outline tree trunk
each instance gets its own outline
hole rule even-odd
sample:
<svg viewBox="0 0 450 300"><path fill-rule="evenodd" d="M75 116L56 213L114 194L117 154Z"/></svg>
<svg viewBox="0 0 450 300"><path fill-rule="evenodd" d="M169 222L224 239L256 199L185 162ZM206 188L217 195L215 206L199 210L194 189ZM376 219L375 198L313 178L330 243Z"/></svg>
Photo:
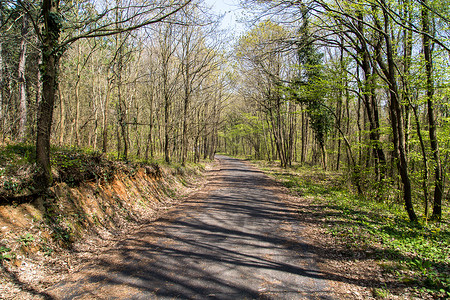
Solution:
<svg viewBox="0 0 450 300"><path fill-rule="evenodd" d="M419 117L416 107L412 106L413 111L415 119L416 126L416 130L418 135L419 141L421 147L422 159L424 164L423 171L423 177L422 188L424 196L424 215L426 219L428 216L428 197L429 199L428 192L429 194L428 187L428 162L425 145L422 135Z"/></svg>
<svg viewBox="0 0 450 300"><path fill-rule="evenodd" d="M35 101L37 107L40 103L42 98L42 84L43 86L41 72L38 67L37 75L36 92L35 97ZM43 53L39 52L38 57L38 65L39 67L42 63L42 54ZM40 49L41 45L41 42L38 36L36 36L36 44ZM36 128L34 125L32 128L32 132L31 136L35 136L36 132ZM33 115L33 124L35 124L37 115L35 112ZM60 91L59 93L58 91L58 95L61 95Z"/></svg>
<svg viewBox="0 0 450 300"><path fill-rule="evenodd" d="M170 157L169 138L169 117L170 101L168 95L166 95L164 105L164 157L166 162L170 164Z"/></svg>
<svg viewBox="0 0 450 300"><path fill-rule="evenodd" d="M76 75L77 77L75 83L75 101L76 105L74 122L75 140L75 144L77 147L80 146L79 129L80 108L79 89L80 82L81 78L81 70L80 61L81 57L80 46L78 42L77 47L77 70Z"/></svg>
<svg viewBox="0 0 450 300"><path fill-rule="evenodd" d="M360 65L364 76L362 85L363 95L363 101L365 106L370 128L369 134L370 144L373 150L373 154L376 162L375 168L378 175L378 180L385 178L386 168L386 158L383 150L381 146L380 135L380 128L378 108L376 94L376 86L375 77L376 71L375 66L371 66L369 54L366 49L367 45L366 40L362 37L364 33L364 24L362 12L357 12L358 20L358 30L361 34L360 42L361 44L357 49L358 54L362 58Z"/></svg>
<svg viewBox="0 0 450 300"><path fill-rule="evenodd" d="M26 131L27 123L28 107L27 100L26 83L25 74L26 70L27 48L27 42L25 37L28 32L28 22L27 15L25 14L21 17L23 18L21 32L21 39L19 59L18 74L19 98L19 122L18 139L22 142L24 142L26 138Z"/></svg>
<svg viewBox="0 0 450 300"><path fill-rule="evenodd" d="M126 161L128 160L128 140L126 119L127 107L126 102L123 98L122 93L123 92L122 87L123 84L122 79L124 64L123 65L124 51L124 40L121 33L117 33L115 41L116 45L117 57L116 71L117 95L117 102L116 106L117 112L117 119L119 128L117 136L118 150L118 155L119 159ZM122 5L121 0L116 0L116 22L115 26L118 31L120 30L120 23L123 21L118 8ZM121 154L121 144L123 141L123 151Z"/></svg>
<svg viewBox="0 0 450 300"><path fill-rule="evenodd" d="M150 107L149 117L148 119L149 125L148 130L147 141L145 151L145 160L148 160L149 156L149 151L150 153L150 157L152 158L154 157L153 148L153 134L152 136L153 128L153 105L154 100L153 93L153 87L152 85L152 89L150 92L149 99L148 103Z"/></svg>
<svg viewBox="0 0 450 300"><path fill-rule="evenodd" d="M402 114L401 105L398 96L398 88L395 76L395 64L393 56L393 50L389 33L389 17L387 12L383 9L384 23L384 32L385 48L387 60L387 67L382 59L381 47L380 40L376 46L376 58L378 63L384 74L389 87L389 91L390 101L389 105L391 121L391 125L393 132L394 154L397 160L397 165L403 186L403 196L405 207L411 222L417 222L417 219L412 202L412 195L411 184L408 172L408 164L405 150L404 129L402 118ZM377 25L378 29L382 29L378 22Z"/></svg>
<svg viewBox="0 0 450 300"><path fill-rule="evenodd" d="M426 76L426 86L427 106L430 143L433 158L435 167L435 185L433 207L433 211L431 219L440 220L442 215L442 199L443 191L442 168L440 159L439 148L437 137L433 103L434 90L433 73L433 67L432 56L431 41L428 35L430 32L429 10L424 6L427 4L427 0L424 0L424 4L422 7L422 28L424 33L423 36L423 49L425 62Z"/></svg>
<svg viewBox="0 0 450 300"><path fill-rule="evenodd" d="M191 64L190 58L191 52L190 54L191 32L187 29L183 34L182 43L182 49L183 55L181 65L184 92L183 103L182 133L181 158L181 163L184 167L187 157L188 140L187 133L187 124L188 120L187 116L188 112L191 93L191 72L190 68Z"/></svg>
<svg viewBox="0 0 450 300"><path fill-rule="evenodd" d="M58 91L60 106L60 129L59 140L59 144L61 147L64 143L65 132L66 122L65 101L62 92L61 94L61 89L58 85Z"/></svg>
<svg viewBox="0 0 450 300"><path fill-rule="evenodd" d="M108 140L108 108L111 90L110 84L110 80L107 75L106 90L107 88L106 93L103 110L102 121L102 153L106 153L107 152Z"/></svg>
<svg viewBox="0 0 450 300"><path fill-rule="evenodd" d="M322 166L324 171L328 170L327 169L327 156L325 143L319 143L320 145L322 157Z"/></svg>
<svg viewBox="0 0 450 300"><path fill-rule="evenodd" d="M309 119L307 118L305 110L304 110L302 106L302 135L301 140L302 138L301 155L301 163L304 164L306 163L307 153L308 147L308 129Z"/></svg>
<svg viewBox="0 0 450 300"><path fill-rule="evenodd" d="M4 112L4 72L3 51L3 39L0 38L0 132L3 136L4 130L4 126L3 128L5 115ZM4 2L0 1L0 24L3 24L3 3Z"/></svg>
<svg viewBox="0 0 450 300"><path fill-rule="evenodd" d="M284 159L282 143L281 138L280 122L278 114L274 115L272 109L269 113L270 119L272 126L272 132L276 149L276 153L278 154L278 158L280 159L280 163L281 167L285 167L286 165Z"/></svg>
<svg viewBox="0 0 450 300"><path fill-rule="evenodd" d="M125 101L123 100L122 91L122 87L121 70L118 70L119 75L117 79L118 81L117 90L118 88L118 101L117 105L118 123L120 129L120 133L118 136L118 144L122 143L121 142L119 137L121 137L123 144L123 152L117 154L119 155L121 160L127 161L128 157L128 138L127 131L126 116L126 112Z"/></svg>
<svg viewBox="0 0 450 300"><path fill-rule="evenodd" d="M184 105L183 106L183 117L182 132L182 136L181 159L181 163L184 167L187 157L188 144L187 129L187 117L189 106L190 95L189 91L188 82L190 80L186 80L185 85ZM186 77L188 77L188 75L187 75L190 71L186 70Z"/></svg>
<svg viewBox="0 0 450 300"><path fill-rule="evenodd" d="M57 77L59 63L58 42L61 29L61 25L58 19L59 9L59 1L51 0L43 0L41 12L44 26L42 32L42 63L40 67L43 85L42 88L42 98L38 108L37 125L36 150L37 173L35 179L36 188L44 189L51 185L52 181L50 159L50 139L53 115L53 109L56 97Z"/></svg>

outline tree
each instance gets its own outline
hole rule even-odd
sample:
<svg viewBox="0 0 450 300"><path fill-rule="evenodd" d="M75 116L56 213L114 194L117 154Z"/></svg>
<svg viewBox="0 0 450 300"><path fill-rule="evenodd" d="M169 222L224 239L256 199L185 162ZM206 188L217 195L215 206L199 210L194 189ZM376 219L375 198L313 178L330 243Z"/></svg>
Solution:
<svg viewBox="0 0 450 300"><path fill-rule="evenodd" d="M80 39L110 36L125 32L129 32L167 19L189 4L190 0L171 1L160 3L122 3L111 8L107 2L95 7L89 6L89 2L85 2L89 8L85 10L81 6L68 7L58 0L43 0L40 9L40 19L43 27L39 27L39 21L35 19L32 20L36 33L40 40L42 52L42 62L40 68L43 83L42 90L42 97L38 110L36 146L36 156L38 171L35 181L38 188L47 188L52 182L50 159L50 136L52 128L53 114L53 109L55 101L58 81L57 77L60 58L69 45ZM68 27L62 15L62 10L70 8L74 10L83 10L79 19L70 20L74 27ZM33 18L29 4L23 1L17 1L29 17ZM128 12L127 18L115 23L114 16L118 11ZM76 34L73 29L81 30Z"/></svg>
<svg viewBox="0 0 450 300"><path fill-rule="evenodd" d="M383 9L381 14L383 21L384 27L378 19L378 11L374 8L375 21L375 25L379 32L379 36L375 46L376 56L376 60L384 76L383 78L389 86L389 107L391 126L393 133L394 155L397 161L397 165L403 185L403 196L405 208L411 221L416 223L417 219L412 202L412 190L408 167L408 163L406 151L406 143L403 122L403 118L396 75L396 67L394 59L394 51L391 39L391 31L388 11L384 8L386 5L383 0L382 5ZM384 61L382 51L382 44L384 41L384 50L386 53L386 61Z"/></svg>
<svg viewBox="0 0 450 300"><path fill-rule="evenodd" d="M6 11L6 9L4 6L4 2L0 0L0 24L2 25L1 30L2 28L2 37L0 37L0 129L2 132L6 129L3 128L5 115L4 108L4 69L3 48L3 42L4 44L3 37L4 15L4 11Z"/></svg>
<svg viewBox="0 0 450 300"><path fill-rule="evenodd" d="M161 91L161 95L163 100L163 106L164 140L163 144L164 150L164 160L169 164L171 160L170 141L171 134L174 126L171 123L171 110L174 99L173 99L177 89L177 78L181 69L173 65L173 58L179 40L174 39L174 26L171 24L162 24L159 29L158 41L159 59L160 68L159 73L161 80L159 87Z"/></svg>
<svg viewBox="0 0 450 300"><path fill-rule="evenodd" d="M20 140L24 141L26 133L28 108L27 100L26 79L25 73L26 73L27 48L27 44L28 22L27 16L25 13L22 17L21 39L20 48L19 62L18 71L19 95L19 130L18 135Z"/></svg>
<svg viewBox="0 0 450 300"><path fill-rule="evenodd" d="M350 75L350 80L342 84L346 98L345 115L349 137L348 152L353 147L358 147L359 153L358 169L368 175L358 177L368 193L376 187L377 199L382 200L386 196L395 198L394 193L383 194L390 186L399 190L409 219L415 223L418 219L413 206L416 199L425 204L426 210L428 201L422 201L414 190L419 182L426 200L431 184L434 190L433 219L440 219L444 186L443 176L446 166L442 165L439 135L444 132L447 125L439 119L444 112L440 107L446 106L444 91L448 85L448 76L436 76L438 69L449 68L442 58L450 52L447 37L443 33L448 31L450 20L445 4L429 1L414 2L410 1L329 1L315 0L307 2L279 1L253 1L255 7L261 7L260 15L295 26L306 19L306 12L311 12L310 22L315 29L308 35L311 40L325 48L325 63L337 60L334 53L338 53L342 59L344 51L351 63L341 64L342 71ZM337 102L335 115L338 124L342 124L341 120L342 106ZM428 165L434 169L434 185L428 179ZM420 127L428 130L429 142L424 140ZM422 51L413 47L414 41L422 41ZM435 80L440 80L439 95L435 95ZM438 68L432 61L436 58L443 60ZM284 43L296 43L285 38ZM326 106L328 111L333 114L330 106ZM356 101L351 103L351 94ZM427 163L430 155L432 164ZM374 174L373 180L367 179ZM306 55L312 54L308 49ZM369 172L373 167L375 172ZM411 118L415 120L413 126Z"/></svg>
<svg viewBox="0 0 450 300"><path fill-rule="evenodd" d="M320 146L322 155L322 164L324 169L327 170L327 164L326 141L327 135L331 128L331 116L329 112L324 106L324 100L327 88L324 84L324 79L322 61L323 55L318 51L314 45L314 41L310 39L308 24L308 18L306 8L302 8L302 19L303 23L300 29L300 39L297 54L300 68L298 77L293 80L292 85L292 91L296 100L301 103L306 104L311 126L315 133L316 139Z"/></svg>
<svg viewBox="0 0 450 300"><path fill-rule="evenodd" d="M437 136L437 131L435 118L433 97L434 97L433 67L432 50L432 41L430 37L431 34L429 13L427 0L423 0L423 4L421 8L421 16L423 36L423 41L422 45L423 49L425 63L426 77L426 94L427 104L428 126L432 156L434 161L435 177L435 183L432 219L440 220L442 213L442 207L443 185L441 160L440 159L439 148Z"/></svg>
<svg viewBox="0 0 450 300"><path fill-rule="evenodd" d="M287 29L282 26L268 20L261 22L252 30L240 39L237 51L238 58L242 63L241 71L249 78L248 84L243 87L242 91L245 98L255 99L269 121L271 131L276 148L276 152L280 160L281 166L285 167L291 165L293 157L294 129L295 123L292 117L296 109L296 105L292 99L287 99L282 91L292 77L293 51L280 51L284 46L281 42L292 34Z"/></svg>
<svg viewBox="0 0 450 300"><path fill-rule="evenodd" d="M186 12L187 19L185 23L190 25L181 27L181 38L179 59L181 64L181 73L183 89L183 111L182 128L181 163L184 165L186 161L188 152L188 122L189 112L193 94L200 89L204 81L216 67L215 57L217 53L216 48L219 43L209 44L207 38L213 35L216 28L216 22L208 20L201 20L197 7L193 6L190 11Z"/></svg>

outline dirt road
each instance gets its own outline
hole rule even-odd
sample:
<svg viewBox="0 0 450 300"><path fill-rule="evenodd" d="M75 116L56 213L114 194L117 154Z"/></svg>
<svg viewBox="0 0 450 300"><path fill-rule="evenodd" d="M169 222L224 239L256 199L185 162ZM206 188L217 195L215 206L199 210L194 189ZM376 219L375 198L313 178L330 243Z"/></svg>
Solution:
<svg viewBox="0 0 450 300"><path fill-rule="evenodd" d="M157 221L144 227L96 259L93 263L47 291L49 295L58 299L332 299L326 280L315 264L315 255L301 239L302 228L296 225L295 212L287 208L268 187L274 183L262 173L239 160L219 156L220 168L210 179L207 193L192 198Z"/></svg>

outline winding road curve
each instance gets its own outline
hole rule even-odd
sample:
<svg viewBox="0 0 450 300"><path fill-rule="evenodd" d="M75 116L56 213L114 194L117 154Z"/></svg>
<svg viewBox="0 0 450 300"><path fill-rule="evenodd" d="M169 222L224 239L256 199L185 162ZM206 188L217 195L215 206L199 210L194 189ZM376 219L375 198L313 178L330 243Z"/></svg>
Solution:
<svg viewBox="0 0 450 300"><path fill-rule="evenodd" d="M101 255L95 263L70 276L71 277L46 291L54 299L333 299L327 281L315 264L315 255L301 239L302 228L295 221L295 212L287 208L268 187L274 183L261 172L238 160L218 155L220 171L210 176L207 192L197 197L192 197L189 201L166 214L163 218L141 228L137 233L118 244L116 248Z"/></svg>

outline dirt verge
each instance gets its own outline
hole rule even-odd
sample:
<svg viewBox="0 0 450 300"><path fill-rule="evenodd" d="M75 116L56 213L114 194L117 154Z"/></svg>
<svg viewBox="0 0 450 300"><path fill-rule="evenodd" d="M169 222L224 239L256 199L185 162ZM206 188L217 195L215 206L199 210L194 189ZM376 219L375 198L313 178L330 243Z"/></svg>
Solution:
<svg viewBox="0 0 450 300"><path fill-rule="evenodd" d="M202 172L214 169L213 164L208 164L203 171L198 167L184 168L160 167L156 165L133 167L131 171L120 169L109 175L109 180L100 180L84 181L75 186L64 182L56 183L47 194L36 198L31 198L29 202L0 205L0 254L1 258L0 273L0 299L45 299L49 297L42 291L63 279L66 275L79 269L85 260L91 260L109 246L115 243L130 232L150 221L156 219L171 207L183 201L187 195L201 187L205 182Z"/></svg>

